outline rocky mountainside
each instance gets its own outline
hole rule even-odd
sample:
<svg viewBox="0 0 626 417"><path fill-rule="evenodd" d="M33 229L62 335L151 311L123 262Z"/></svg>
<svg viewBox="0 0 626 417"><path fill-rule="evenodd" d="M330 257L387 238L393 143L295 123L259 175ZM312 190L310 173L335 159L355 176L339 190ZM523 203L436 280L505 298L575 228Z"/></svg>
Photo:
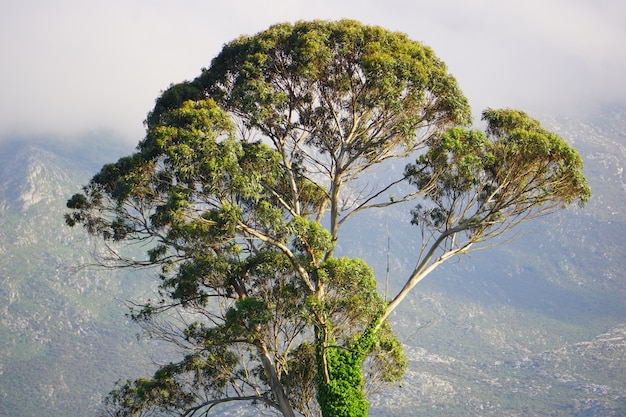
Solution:
<svg viewBox="0 0 626 417"><path fill-rule="evenodd" d="M565 416L590 417L626 415L626 213L626 183L623 168L626 158L626 110L615 107L586 122L544 117L544 122L581 150L594 193L585 209L573 208L528 225L510 243L474 253L442 267L422 282L391 321L405 346L410 365L404 382L372 396L371 416ZM132 273L77 267L89 262L94 243L81 231L64 227L65 201L103 164L131 151L108 146L106 138L89 138L82 147L70 149L42 144L0 144L0 416L22 417L35 415L90 416L116 380L149 375L158 347L136 339L137 328L126 320L124 302L150 291L155 284L149 271ZM339 244L341 254L362 257L375 267L383 292L389 243L390 294L400 286L412 264L418 233L406 223L409 206L394 212L372 212L349 223L350 235ZM249 409L223 409L215 415L259 415Z"/></svg>
<svg viewBox="0 0 626 417"><path fill-rule="evenodd" d="M137 280L125 274L79 267L89 262L91 244L80 231L72 231L64 225L63 216L65 201L91 174L82 161L67 158L39 146L13 144L2 149L0 165L0 416L23 417L38 415L81 416L89 415L97 405L100 397L110 390L118 379L146 369L151 359L140 355L135 335L138 330L129 326L124 316L124 301L140 289Z"/></svg>
<svg viewBox="0 0 626 417"><path fill-rule="evenodd" d="M34 145L29 145L23 147L8 160L2 167L0 189L0 194L2 198L2 210L14 209L24 212L31 206L38 203L50 204L64 196L64 185L71 184L70 173L65 170L59 157Z"/></svg>
<svg viewBox="0 0 626 417"><path fill-rule="evenodd" d="M624 377L626 338L626 326L619 326L589 341L581 342L538 353L529 352L507 360L493 359L488 362L467 361L445 354L434 353L420 347L408 346L407 354L412 366L401 386L381 395L377 404L378 415L395 415L412 416L416 415L529 416L626 416L626 403Z"/></svg>

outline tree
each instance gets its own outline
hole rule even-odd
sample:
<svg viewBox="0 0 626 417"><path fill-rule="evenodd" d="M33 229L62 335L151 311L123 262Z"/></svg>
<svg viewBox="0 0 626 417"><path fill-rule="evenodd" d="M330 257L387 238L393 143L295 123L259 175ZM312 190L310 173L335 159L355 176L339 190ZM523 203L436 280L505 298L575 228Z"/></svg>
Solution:
<svg viewBox="0 0 626 417"><path fill-rule="evenodd" d="M110 266L160 266L160 299L137 306L131 316L153 333L189 352L181 361L162 366L153 377L125 383L107 397L112 415L133 415L153 411L206 416L214 405L230 401L246 401L274 408L284 415L362 416L368 413L363 367L375 385L400 379L407 361L386 319L418 281L442 262L537 215L589 197L590 190L581 172L582 162L576 151L525 114L510 110L485 110L486 133L466 129L471 120L469 105L444 65L431 50L401 34L343 19L337 22L318 21L276 25L261 33L230 42L197 79L172 86L159 97L147 120L147 133L134 154L106 166L69 203L68 225L80 224L106 242L139 242L150 247L143 261L124 256L112 246L107 261ZM342 225L355 214L372 207L383 208L414 199L413 221L425 235L423 250L404 288L387 304L379 294L373 272L363 260L333 256ZM400 176L381 184L364 184L360 179L379 164L419 154Z"/></svg>

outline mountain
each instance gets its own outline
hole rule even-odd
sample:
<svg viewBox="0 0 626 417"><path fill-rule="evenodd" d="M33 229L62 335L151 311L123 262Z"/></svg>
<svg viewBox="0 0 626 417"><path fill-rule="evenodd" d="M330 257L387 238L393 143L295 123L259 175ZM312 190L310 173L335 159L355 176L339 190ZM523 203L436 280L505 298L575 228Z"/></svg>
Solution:
<svg viewBox="0 0 626 417"><path fill-rule="evenodd" d="M508 243L470 254L438 269L417 286L391 320L406 350L409 366L405 381L371 397L371 416L563 416L592 417L626 415L626 213L626 182L623 165L626 160L626 109L613 107L585 121L545 116L541 121L579 148L585 162L585 170L595 194L584 208L572 208L525 225ZM23 417L37 415L92 416L101 398L114 387L116 380L148 375L164 347L135 338L140 330L125 318L126 301L147 295L156 287L152 271L116 271L79 267L90 262L96 242L80 231L64 226L65 201L102 166L131 151L112 145L108 137L91 137L76 145L24 141L0 144L0 416ZM398 289L412 264L419 243L417 229L407 225L409 205L394 211L374 211L348 222L349 233L339 244L339 254L362 257L374 266L383 291L389 254L389 294ZM258 415L255 411L224 409L215 415Z"/></svg>
<svg viewBox="0 0 626 417"><path fill-rule="evenodd" d="M92 173L81 160L68 159L53 151L34 145L11 144L3 146L0 164L0 416L29 417L36 415L85 416L93 412L100 398L110 390L119 378L146 371L150 362L136 340L137 329L129 325L124 315L124 301L140 290L139 278L117 272L78 268L90 260L91 242L79 231L72 230L64 225L63 215L65 202Z"/></svg>

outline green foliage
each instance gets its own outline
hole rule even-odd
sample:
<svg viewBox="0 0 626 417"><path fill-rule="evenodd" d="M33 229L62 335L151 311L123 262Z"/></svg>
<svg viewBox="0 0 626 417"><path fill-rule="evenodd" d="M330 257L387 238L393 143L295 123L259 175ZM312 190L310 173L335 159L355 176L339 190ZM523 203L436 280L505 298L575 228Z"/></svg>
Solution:
<svg viewBox="0 0 626 417"><path fill-rule="evenodd" d="M431 49L408 39L404 34L391 32L378 27L365 26L355 21L344 20L336 22L319 21L277 25L252 37L242 37L228 44L213 61L211 66L196 83L210 86L212 94L221 94L244 105L239 111L256 122L266 121L274 112L281 112L290 105L313 110L307 115L315 117L312 113L330 111L322 106L312 108L312 97L306 97L312 91L307 89L291 93L274 82L278 79L289 80L293 86L302 86L306 83L313 84L313 88L325 91L336 100L349 97L356 87L366 86L366 94L355 98L360 106L374 108L405 109L400 120L410 124L409 120L424 114L425 92L431 89L441 100L428 109L428 120L433 121L439 112L457 111L455 122L467 122L467 104L460 100L456 84L446 73L445 65L435 57ZM410 105L420 109L420 115L410 115Z"/></svg>
<svg viewBox="0 0 626 417"><path fill-rule="evenodd" d="M320 266L318 273L320 281L328 284L327 293L320 307L329 318L327 322L319 328L317 338L318 342L316 358L317 368L317 397L323 416L366 416L369 406L364 392L363 365L367 357L371 357L370 375L376 374L378 379L387 382L393 382L403 375L406 364L401 345L387 324L380 327L380 319L385 305L376 289L376 282L371 268L361 260L342 257L329 259Z"/></svg>
<svg viewBox="0 0 626 417"><path fill-rule="evenodd" d="M286 157L293 141L302 155L327 155L342 175L355 175L362 166L380 162L393 155L399 156L421 144L421 137L415 133L420 130L430 131L455 124L469 124L471 120L469 107L456 82L447 72L445 64L436 57L431 49L398 33L348 20L334 22L316 21L276 25L254 36L240 38L226 45L207 70L192 83L198 88L204 89L227 109L237 115L250 129L256 129L269 138ZM331 163L314 157L307 162L319 163L320 172L326 172Z"/></svg>
<svg viewBox="0 0 626 417"><path fill-rule="evenodd" d="M318 368L317 373L317 398L323 416L354 417L363 417L367 416L369 405L364 393L362 367L365 359L372 349L378 337L378 329L382 310L372 318L362 333L357 336L353 342L349 343L344 347L334 345L336 339L326 336L326 344L319 344L316 359ZM399 347L399 343L394 346Z"/></svg>
<svg viewBox="0 0 626 417"><path fill-rule="evenodd" d="M320 259L333 248L332 236L319 222L309 221L302 217L295 217L290 223L290 227L297 238L295 242L295 247L300 251L309 255L314 267L318 264Z"/></svg>
<svg viewBox="0 0 626 417"><path fill-rule="evenodd" d="M427 200L419 204L413 212L413 223L427 226L441 232L453 229L457 232L466 231L470 233L473 240L482 239L492 231L500 232L511 228L521 221L549 211L553 211L576 201L582 204L590 197L590 189L582 172L582 160L577 151L557 135L542 128L538 122L522 112L511 110L486 110L482 116L487 122L486 134L480 131L452 128L430 141L428 151L419 157L414 164L408 165L405 174L410 182L423 192Z"/></svg>
<svg viewBox="0 0 626 417"><path fill-rule="evenodd" d="M577 201L582 205L591 197L591 191L587 181L582 172L583 163L578 151L557 135L544 129L538 122L522 112L513 110L496 110L488 109L483 114L483 120L487 121L487 133L493 140L493 161L489 168L500 182L505 178L517 178L526 195L532 191L537 202L541 204L549 202L564 205Z"/></svg>
<svg viewBox="0 0 626 417"><path fill-rule="evenodd" d="M318 278L328 286L328 295L323 301L323 309L333 321L333 328L337 331L341 329L349 334L356 329L361 329L369 323L373 315L377 313L383 306L382 299L377 290L377 284L372 269L362 260L343 257L341 258L332 258L323 263L318 270Z"/></svg>
<svg viewBox="0 0 626 417"><path fill-rule="evenodd" d="M213 345L193 354L187 355L180 363L170 363L161 367L152 378L141 378L123 383L118 383L118 387L110 393L105 402L105 407L120 416L134 416L146 411L156 411L170 413L192 406L197 399L185 387L191 377L194 385L201 386L207 391L219 392L224 390L231 381L233 371L239 363L237 355L221 346Z"/></svg>
<svg viewBox="0 0 626 417"><path fill-rule="evenodd" d="M253 334L259 331L260 326L265 325L274 318L266 303L254 298L244 298L236 301L235 307L228 309L225 316L225 324L227 331L235 335Z"/></svg>
<svg viewBox="0 0 626 417"><path fill-rule="evenodd" d="M349 348L343 349L335 348L324 352L329 378L327 382L320 378L322 369L318 369L317 396L321 411L323 416L351 417L366 416L369 406L362 389L362 363L365 357L362 353L349 350ZM322 355L318 355L317 362L322 363Z"/></svg>

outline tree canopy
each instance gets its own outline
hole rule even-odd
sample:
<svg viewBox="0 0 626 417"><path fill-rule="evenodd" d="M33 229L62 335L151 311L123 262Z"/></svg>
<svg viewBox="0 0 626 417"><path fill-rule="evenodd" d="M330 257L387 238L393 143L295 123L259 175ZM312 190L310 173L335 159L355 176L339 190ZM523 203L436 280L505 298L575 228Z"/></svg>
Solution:
<svg viewBox="0 0 626 417"><path fill-rule="evenodd" d="M318 21L276 25L263 32L231 41L196 79L171 86L158 99L146 122L148 131L134 154L104 166L82 190L68 201L67 224L80 224L104 242L140 242L149 246L145 259L126 257L111 245L108 266L160 266L160 299L138 305L131 316L155 334L188 352L180 361L162 366L153 377L124 382L106 399L112 415L132 415L154 411L185 415L206 415L215 405L236 400L265 405L284 415L365 416L368 408L366 387L399 380L407 363L387 318L417 282L443 261L536 215L587 200L590 194L577 151L524 113L512 110L485 110L486 132L470 130L470 109L454 78L430 49L402 34L348 20L334 22ZM372 207L382 208L414 199L413 223L423 230L423 249L403 289L388 303L380 296L372 269L363 260L333 256L342 225L355 214ZM379 164L413 157L399 177L365 187L359 181ZM393 189L399 197L388 198Z"/></svg>

